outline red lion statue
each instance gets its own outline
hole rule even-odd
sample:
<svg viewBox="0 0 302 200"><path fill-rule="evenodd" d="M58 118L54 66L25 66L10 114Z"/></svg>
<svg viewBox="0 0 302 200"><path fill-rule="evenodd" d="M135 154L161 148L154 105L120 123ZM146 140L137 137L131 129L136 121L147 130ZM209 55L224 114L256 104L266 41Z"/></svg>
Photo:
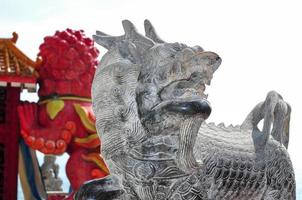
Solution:
<svg viewBox="0 0 302 200"><path fill-rule="evenodd" d="M91 86L97 63L97 57L99 52L94 46L94 42L89 38L84 35L83 31L76 31L69 29L61 32L57 31L54 36L49 36L44 38L44 42L40 47L39 57L41 55L43 62L41 66L38 70L39 76L39 92L39 103L24 103L18 107L18 110L21 123L21 133L27 145L34 149L46 154L50 154L59 155L66 152L71 156L66 165L66 173L69 179L73 191L78 190L81 185L86 181L108 175L109 171L100 154L100 141L96 133L95 122L95 117L92 112L91 93Z"/></svg>

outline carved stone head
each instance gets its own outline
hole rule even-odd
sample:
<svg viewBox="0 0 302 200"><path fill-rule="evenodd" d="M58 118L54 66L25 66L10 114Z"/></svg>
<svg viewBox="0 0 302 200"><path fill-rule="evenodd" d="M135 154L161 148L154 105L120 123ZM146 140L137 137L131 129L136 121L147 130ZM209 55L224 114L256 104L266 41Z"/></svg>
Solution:
<svg viewBox="0 0 302 200"><path fill-rule="evenodd" d="M196 135L201 124L210 114L211 110L205 91L206 84L210 84L213 74L221 63L220 57L213 52L205 51L199 46L190 47L180 43L168 43L159 38L150 22L145 19L145 26L146 36L140 35L130 21L124 20L123 24L125 35L114 37L98 31L93 40L109 50L103 57L96 72L92 87L93 107L96 117L97 130L102 140L102 152L106 159L111 160L120 168L127 168L122 162L130 162L122 159L128 154L135 158L146 160L163 160L174 159L180 169L188 169L194 167L195 163L193 155L193 148Z"/></svg>

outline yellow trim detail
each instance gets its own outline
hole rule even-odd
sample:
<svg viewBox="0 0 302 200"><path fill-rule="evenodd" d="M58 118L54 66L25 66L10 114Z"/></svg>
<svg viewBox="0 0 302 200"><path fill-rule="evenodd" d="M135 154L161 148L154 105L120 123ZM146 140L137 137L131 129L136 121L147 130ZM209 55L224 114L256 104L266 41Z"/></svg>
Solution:
<svg viewBox="0 0 302 200"><path fill-rule="evenodd" d="M55 119L55 118L60 111L64 108L64 101L60 100L52 100L47 103L46 108L47 113L51 120Z"/></svg>
<svg viewBox="0 0 302 200"><path fill-rule="evenodd" d="M95 148L99 146L100 146L100 140L97 134L94 134L90 135L84 138L80 138L76 137L74 140L75 143L81 146L88 148Z"/></svg>
<svg viewBox="0 0 302 200"><path fill-rule="evenodd" d="M90 102L90 103L92 102L91 98L80 97L74 96L58 96L60 97L49 98L51 99L46 99L42 101L37 102L41 105L42 104L43 104L47 103L53 100L75 100L85 102Z"/></svg>
<svg viewBox="0 0 302 200"><path fill-rule="evenodd" d="M95 124L92 120L89 119L89 115L88 111L84 107L79 104L76 104L75 102L74 107L75 109L80 118L80 119L84 126L87 130L88 131L92 133L96 133L96 129Z"/></svg>
<svg viewBox="0 0 302 200"><path fill-rule="evenodd" d="M96 165L106 173L108 174L110 173L108 168L100 154L96 153L89 153L88 155L82 154L82 158L86 161L95 163Z"/></svg>
<svg viewBox="0 0 302 200"><path fill-rule="evenodd" d="M82 138L75 138L75 142L84 143L88 143L95 139L99 139L98 135L97 134L94 134L90 135L88 137Z"/></svg>

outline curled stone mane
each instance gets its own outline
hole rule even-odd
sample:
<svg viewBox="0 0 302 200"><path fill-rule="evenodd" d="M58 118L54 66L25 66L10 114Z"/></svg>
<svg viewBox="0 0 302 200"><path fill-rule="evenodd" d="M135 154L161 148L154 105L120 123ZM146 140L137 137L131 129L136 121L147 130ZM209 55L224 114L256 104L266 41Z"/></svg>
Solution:
<svg viewBox="0 0 302 200"><path fill-rule="evenodd" d="M93 109L97 114L97 129L103 140L102 149L104 156L108 159L124 151L127 151L126 147L139 142L145 138L146 134L138 116L138 110L136 100L136 94L137 82L141 67L139 62L137 62L138 57L127 57L127 55L135 54L133 47L135 45L142 51L152 47L155 43L150 39L146 38L136 32L134 26L128 21L123 21L123 25L125 30L125 35L118 37L109 36L99 32L93 37L97 41L102 41L104 47L108 48L109 52L102 58L100 66L97 69L92 89L93 105ZM138 38L142 38L139 42L131 43Z"/></svg>
<svg viewBox="0 0 302 200"><path fill-rule="evenodd" d="M103 140L102 149L104 156L108 159L122 151L126 151L125 146L138 142L144 138L145 134L139 119L137 111L137 106L135 100L135 92L137 84L137 79L139 72L139 66L133 63L129 62L129 60L123 58L117 57L114 62L110 63L107 65L101 64L97 69L94 81L99 84L93 84L92 91L94 101L93 102L93 110L99 114L96 122L98 132L99 132ZM104 56L102 63L106 63ZM129 144L125 144L127 140Z"/></svg>

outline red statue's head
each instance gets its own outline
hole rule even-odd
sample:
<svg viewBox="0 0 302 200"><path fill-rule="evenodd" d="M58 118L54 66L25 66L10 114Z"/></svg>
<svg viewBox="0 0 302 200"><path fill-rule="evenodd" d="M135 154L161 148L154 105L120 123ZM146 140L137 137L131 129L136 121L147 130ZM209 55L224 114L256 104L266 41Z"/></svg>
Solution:
<svg viewBox="0 0 302 200"><path fill-rule="evenodd" d="M64 32L57 31L54 36L48 36L44 38L44 42L40 46L40 51L38 55L42 57L43 62L41 67L38 70L40 76L39 81L40 86L39 93L39 97L46 97L54 95L69 95L87 97L91 97L91 86L97 63L97 59L99 52L94 46L93 40L85 36L83 30L75 31L67 28Z"/></svg>

